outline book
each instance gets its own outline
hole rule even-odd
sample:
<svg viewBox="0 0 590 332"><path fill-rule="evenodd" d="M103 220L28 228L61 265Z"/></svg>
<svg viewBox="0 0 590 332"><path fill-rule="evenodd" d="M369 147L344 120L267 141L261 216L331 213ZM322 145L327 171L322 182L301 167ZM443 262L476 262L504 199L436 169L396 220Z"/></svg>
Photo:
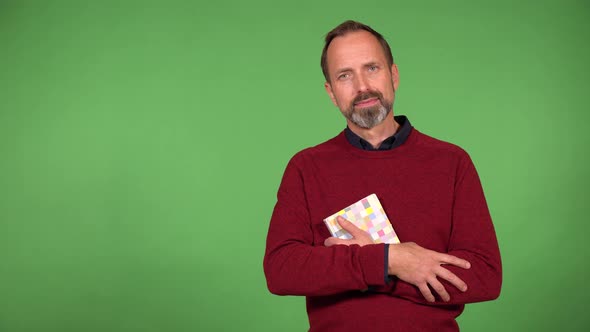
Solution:
<svg viewBox="0 0 590 332"><path fill-rule="evenodd" d="M324 219L324 222L328 228L332 236L342 239L351 239L352 235L340 227L336 220L337 216L341 216L349 221L359 228L369 233L375 243L385 243L396 244L401 242L395 232L389 219L385 213L383 208L375 193L372 194Z"/></svg>

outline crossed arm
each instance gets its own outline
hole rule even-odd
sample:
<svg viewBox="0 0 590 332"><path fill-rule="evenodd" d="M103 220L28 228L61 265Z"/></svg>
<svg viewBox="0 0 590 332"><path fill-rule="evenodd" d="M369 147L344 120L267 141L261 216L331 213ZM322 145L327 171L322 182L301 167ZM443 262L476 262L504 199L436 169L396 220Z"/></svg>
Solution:
<svg viewBox="0 0 590 332"><path fill-rule="evenodd" d="M327 239L323 246L313 246L314 236L309 222L310 218L309 211L305 208L306 202L301 174L295 164L289 163L280 188L267 239L267 247L264 260L264 268L270 292L281 295L300 295L311 296L330 295L353 290L375 289L379 292L425 304L461 304L495 299L499 295L501 283L501 263L495 235L478 178L472 164L468 165L458 185L454 204L453 225L447 252L436 252L413 243L389 244L387 273L392 277L392 282L386 284L384 276L385 249L383 244L373 244L368 235L342 219L340 224L355 237L351 240Z"/></svg>
<svg viewBox="0 0 590 332"><path fill-rule="evenodd" d="M396 277L417 287L426 301L431 302L435 302L435 297L432 293L431 288L436 292L443 301L449 302L451 298L447 290L439 280L439 278L445 280L461 292L465 292L468 288L467 284L456 275L442 266L448 264L464 269L468 269L472 266L468 261L455 256L426 249L412 242L396 244L389 245L388 252L388 275ZM333 237L327 238L324 243L327 248L336 245L357 245L362 246L374 244L371 236L340 216L337 220L341 227L350 233L354 238L346 240Z"/></svg>

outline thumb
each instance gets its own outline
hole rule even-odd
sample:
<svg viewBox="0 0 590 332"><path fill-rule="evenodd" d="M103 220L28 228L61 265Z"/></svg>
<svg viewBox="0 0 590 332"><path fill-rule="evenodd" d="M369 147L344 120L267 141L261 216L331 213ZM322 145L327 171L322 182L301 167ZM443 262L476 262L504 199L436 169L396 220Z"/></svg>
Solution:
<svg viewBox="0 0 590 332"><path fill-rule="evenodd" d="M341 227L348 232L355 238L357 238L365 233L363 231L351 222L344 218L340 216L339 215L336 219L336 220Z"/></svg>

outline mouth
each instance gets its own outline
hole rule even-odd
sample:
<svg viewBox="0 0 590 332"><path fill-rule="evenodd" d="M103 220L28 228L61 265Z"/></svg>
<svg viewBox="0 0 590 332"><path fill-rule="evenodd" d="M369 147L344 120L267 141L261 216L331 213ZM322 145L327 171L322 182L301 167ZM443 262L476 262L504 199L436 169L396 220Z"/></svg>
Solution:
<svg viewBox="0 0 590 332"><path fill-rule="evenodd" d="M374 105L378 103L380 99L376 98L367 98L369 99L362 100L358 102L357 101L354 105L358 107L369 107Z"/></svg>

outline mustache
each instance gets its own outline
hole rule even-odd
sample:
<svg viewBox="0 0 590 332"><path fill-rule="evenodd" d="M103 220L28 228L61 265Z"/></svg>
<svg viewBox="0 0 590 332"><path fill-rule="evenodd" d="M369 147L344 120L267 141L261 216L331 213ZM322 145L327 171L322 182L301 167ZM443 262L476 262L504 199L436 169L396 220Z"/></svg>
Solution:
<svg viewBox="0 0 590 332"><path fill-rule="evenodd" d="M361 93L354 98L352 102L354 104L353 105L364 100L372 98L378 98L381 102L382 100L382 95L380 92L376 91L368 91Z"/></svg>

